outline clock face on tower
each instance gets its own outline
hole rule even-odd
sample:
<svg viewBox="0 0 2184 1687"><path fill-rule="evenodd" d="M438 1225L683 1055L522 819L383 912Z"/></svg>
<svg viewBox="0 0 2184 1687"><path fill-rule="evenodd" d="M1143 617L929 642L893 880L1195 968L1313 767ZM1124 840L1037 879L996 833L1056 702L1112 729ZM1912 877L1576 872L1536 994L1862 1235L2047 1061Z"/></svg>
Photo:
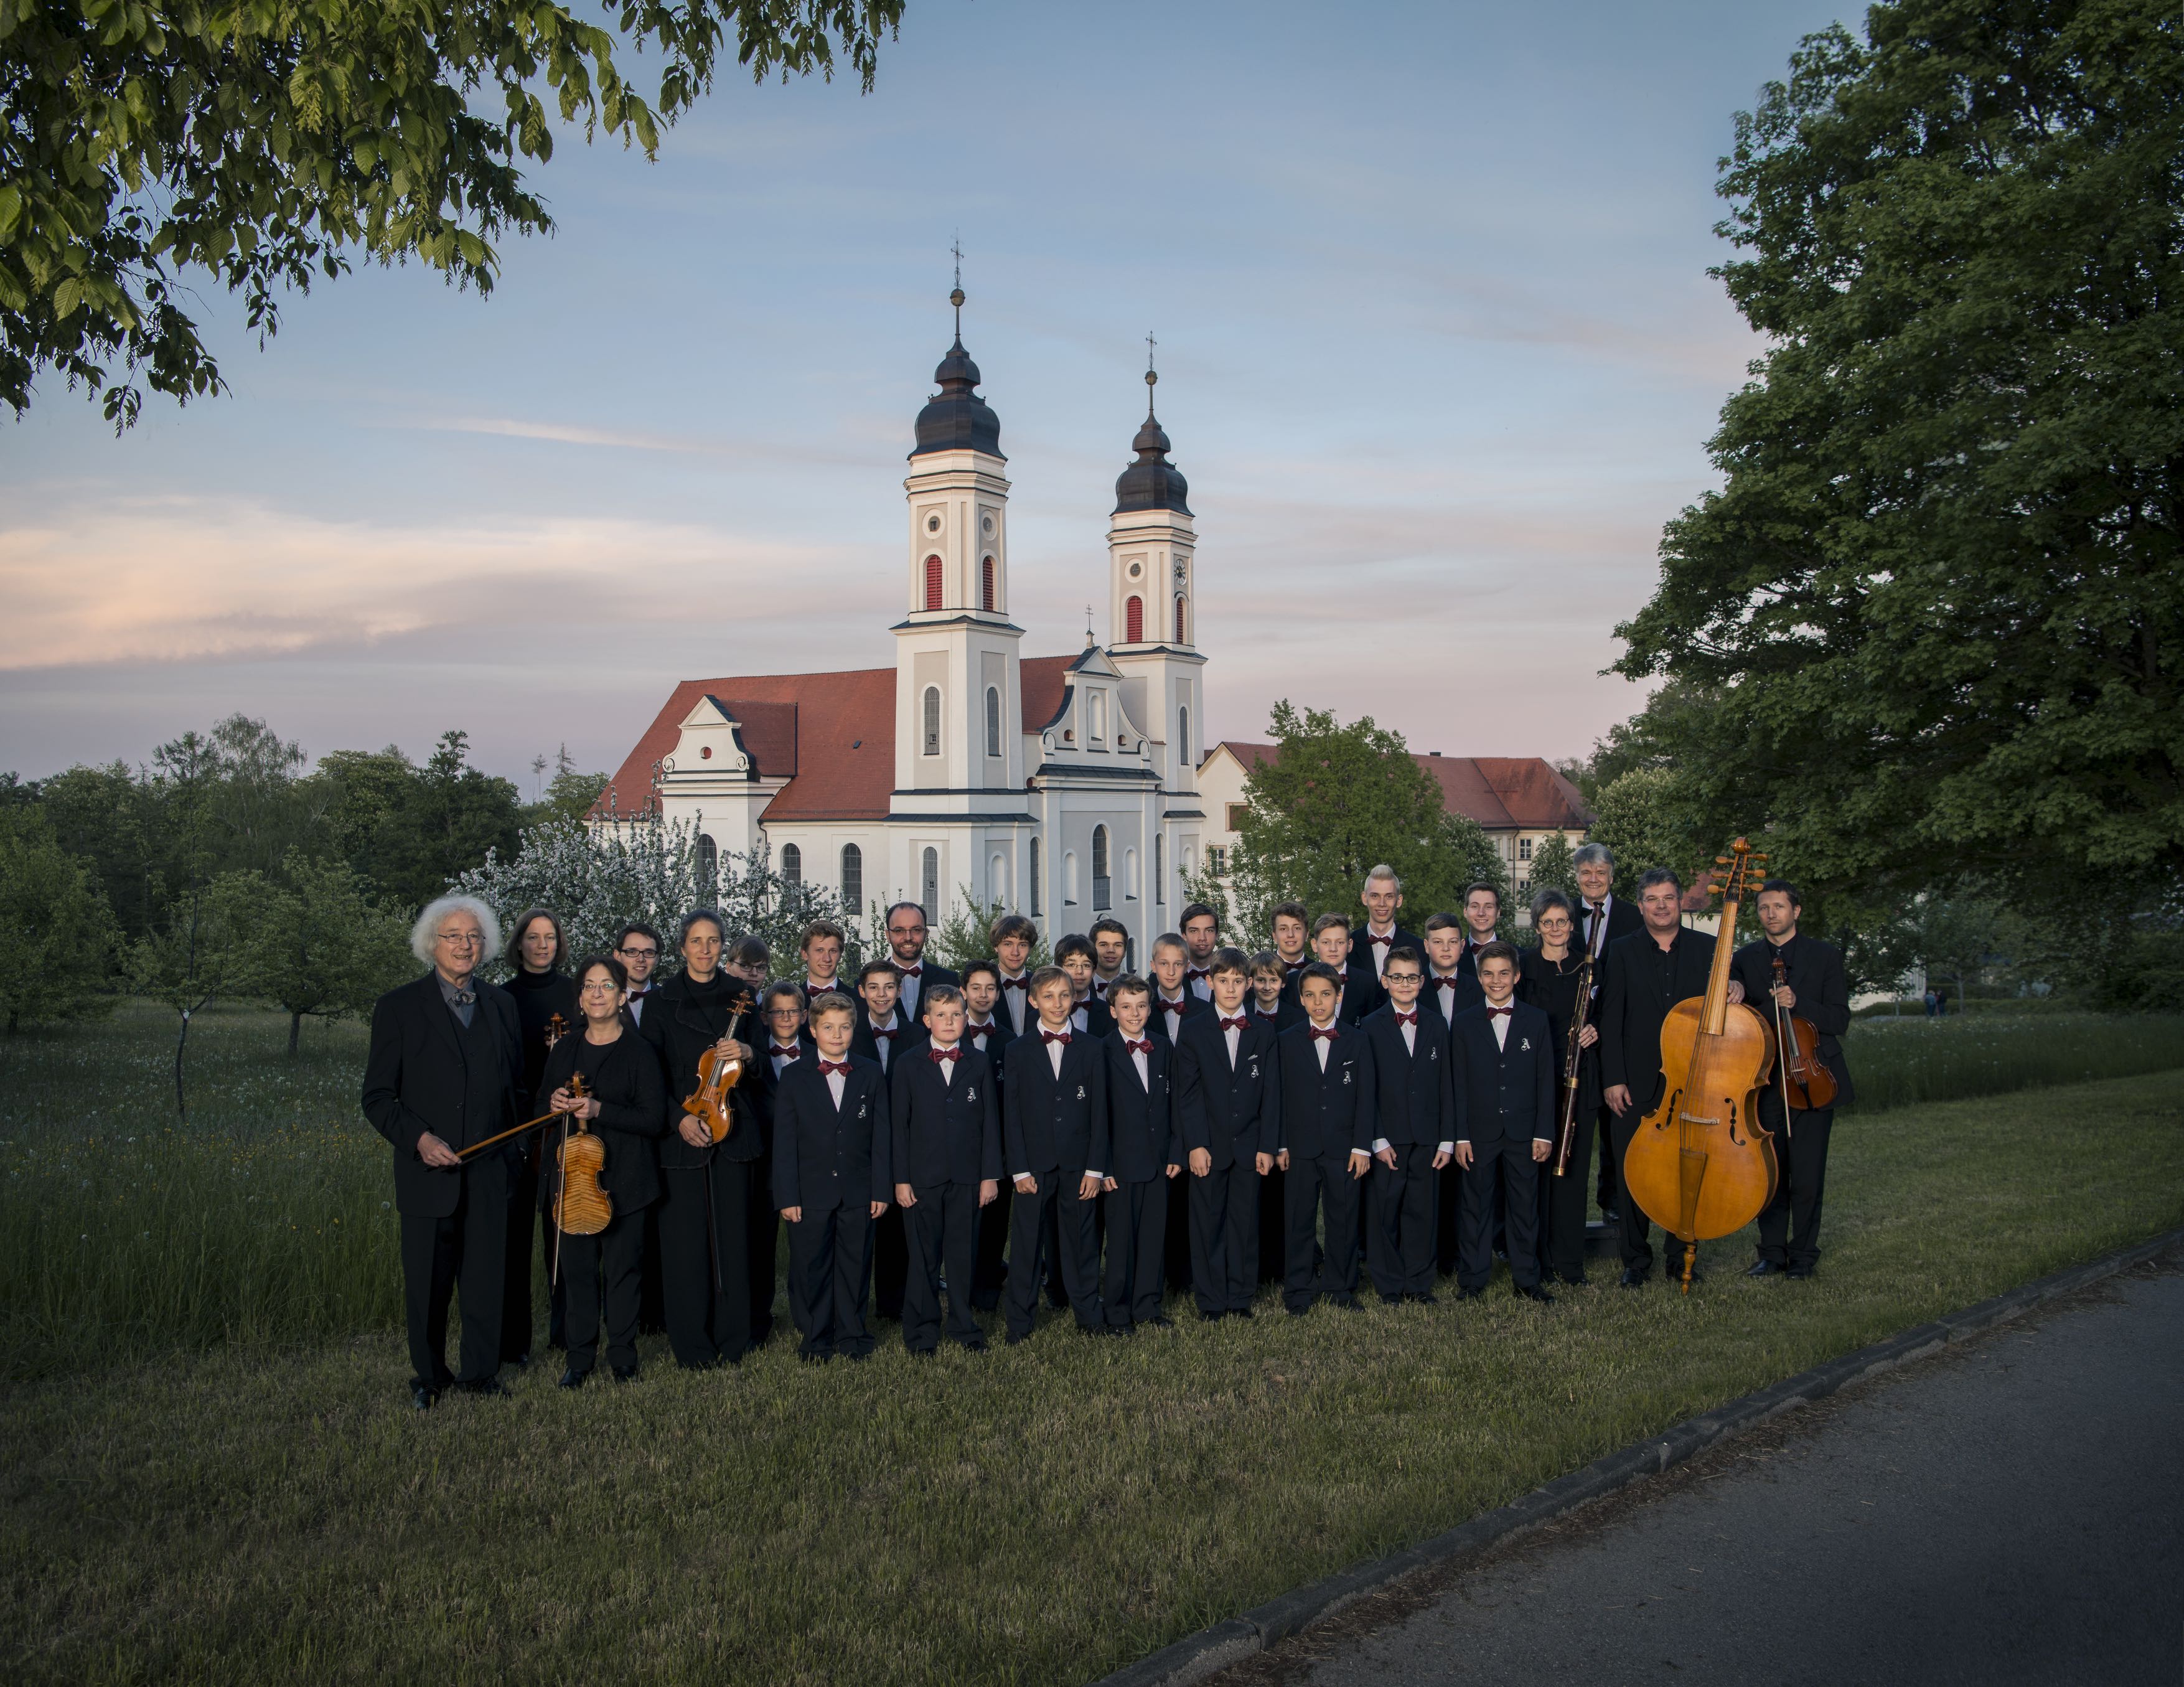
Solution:
<svg viewBox="0 0 2184 1687"><path fill-rule="evenodd" d="M1178 585L1184 584L1187 578L1187 564L1179 559L1174 565L1174 579Z"/></svg>

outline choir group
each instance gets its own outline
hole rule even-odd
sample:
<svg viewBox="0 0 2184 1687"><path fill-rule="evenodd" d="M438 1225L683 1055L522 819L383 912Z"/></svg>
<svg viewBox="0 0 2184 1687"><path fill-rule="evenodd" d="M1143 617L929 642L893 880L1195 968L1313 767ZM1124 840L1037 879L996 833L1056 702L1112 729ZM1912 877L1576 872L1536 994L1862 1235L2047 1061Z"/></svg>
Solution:
<svg viewBox="0 0 2184 1687"><path fill-rule="evenodd" d="M1008 1344L1033 1338L1043 1297L1090 1337L1167 1327L1183 1294L1201 1319L1252 1318L1269 1283L1286 1311L1437 1302L1436 1280L1453 1275L1458 1299L1481 1296L1503 1258L1516 1295L1547 1304L1547 1281L1584 1282L1590 1193L1618 1233L1624 1286L1642 1287L1653 1265L1648 1222L1615 1187L1621 1152L1662 1088L1659 1028L1674 1003L1703 990L1714 939L1683 924L1683 885L1669 869L1642 874L1636 906L1612 894L1613 857L1594 844L1578 851L1579 897L1549 890L1533 900L1530 945L1502 941L1499 894L1483 883L1410 932L1396 874L1376 868L1361 889L1362 919L1288 902L1273 910L1271 949L1224 947L1214 909L1194 903L1133 974L1127 928L1109 919L1055 942L1052 965L1033 967L1036 927L1015 913L994 923L989 958L955 971L926 960L926 913L906 902L886 913L887 954L844 977L844 931L821 919L801 934L800 978L775 980L766 945L694 911L674 935L681 969L659 983L662 935L637 922L607 952L567 963L560 920L541 908L515 921L505 987L477 976L499 946L495 915L475 899L445 897L424 911L415 943L429 971L376 1008L362 1105L393 1146L415 1406L428 1409L447 1388L493 1394L502 1365L531 1357L534 1213L551 1272L549 1340L566 1351L564 1387L582 1385L604 1346L617 1381L636 1376L639 1327L656 1318L684 1367L734 1363L773 1332L779 1223L788 1227L787 1303L805 1360L868 1357L874 1318L896 1321L910 1352L988 1345L979 1314L999 1310ZM1840 952L1797 932L1795 887L1770 880L1757 900L1764 936L1736 953L1733 993L1796 1007L1847 1093L1839 1041L1849 1016ZM1813 1274L1830 1113L1794 1114L1752 1276ZM593 1236L554 1231L558 1143L578 1122L599 1139L612 1218ZM707 1054L743 1064L724 1139L682 1107ZM448 1310L461 1297L460 1366L445 1358ZM549 1126L488 1145L534 1113Z"/></svg>

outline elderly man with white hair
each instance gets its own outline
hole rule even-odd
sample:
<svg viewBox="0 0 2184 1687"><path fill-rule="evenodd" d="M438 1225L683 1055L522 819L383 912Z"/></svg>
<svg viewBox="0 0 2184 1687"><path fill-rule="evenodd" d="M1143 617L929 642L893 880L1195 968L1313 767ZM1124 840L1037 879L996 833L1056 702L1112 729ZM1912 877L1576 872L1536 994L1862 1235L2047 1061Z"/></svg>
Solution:
<svg viewBox="0 0 2184 1687"><path fill-rule="evenodd" d="M516 1150L511 1142L465 1160L460 1152L520 1122L516 1110L523 1075L521 1026L515 1005L505 992L476 977L476 969L501 947L499 924L491 909L474 897L447 896L426 906L412 931L412 948L429 969L421 978L384 994L375 1005L361 1100L364 1114L392 1146L415 1408L427 1410L449 1386L476 1394L498 1394L510 1190ZM462 1304L460 1371L451 1374L445 1359L447 1311L459 1285Z"/></svg>

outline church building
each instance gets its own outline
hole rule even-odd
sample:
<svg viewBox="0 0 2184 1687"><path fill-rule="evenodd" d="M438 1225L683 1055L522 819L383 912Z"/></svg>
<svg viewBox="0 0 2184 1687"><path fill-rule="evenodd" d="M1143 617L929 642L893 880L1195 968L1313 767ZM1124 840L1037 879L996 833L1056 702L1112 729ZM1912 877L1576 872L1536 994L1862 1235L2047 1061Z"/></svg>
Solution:
<svg viewBox="0 0 2184 1687"><path fill-rule="evenodd" d="M834 889L861 919L896 899L917 901L936 924L967 897L1034 916L1048 935L1084 930L1105 914L1125 924L1138 958L1173 920L1206 835L1197 782L1206 659L1195 645L1195 528L1183 477L1150 401L1109 517L1109 641L1065 655L1026 656L1011 610L1007 473L997 415L977 391L983 377L962 343L959 286L955 341L936 371L937 391L917 416L906 478L903 601L892 668L684 680L614 776L595 814L656 813L694 826L701 852L769 855L786 878Z"/></svg>

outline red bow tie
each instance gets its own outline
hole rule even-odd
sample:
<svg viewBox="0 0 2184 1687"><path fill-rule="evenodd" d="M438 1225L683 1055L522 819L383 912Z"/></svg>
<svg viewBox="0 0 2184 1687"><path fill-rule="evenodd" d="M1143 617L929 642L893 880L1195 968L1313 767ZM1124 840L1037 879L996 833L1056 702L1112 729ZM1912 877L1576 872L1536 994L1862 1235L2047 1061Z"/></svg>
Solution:
<svg viewBox="0 0 2184 1687"><path fill-rule="evenodd" d="M961 1059L961 1050L957 1046L944 1048L936 1047L928 1050L929 1057L935 1063L956 1061Z"/></svg>
<svg viewBox="0 0 2184 1687"><path fill-rule="evenodd" d="M793 1059L800 1057L802 1051L800 1044L784 1044L775 1043L771 1046L771 1053L775 1056Z"/></svg>
<svg viewBox="0 0 2184 1687"><path fill-rule="evenodd" d="M905 967L898 963L893 964L900 977L907 977L915 978L922 976L922 963Z"/></svg>
<svg viewBox="0 0 2184 1687"><path fill-rule="evenodd" d="M1429 980L1434 986L1445 989L1452 990L1458 985L1460 975L1435 975Z"/></svg>
<svg viewBox="0 0 2184 1687"><path fill-rule="evenodd" d="M892 1039L898 1035L900 1027L870 1027L872 1034L876 1039Z"/></svg>
<svg viewBox="0 0 2184 1687"><path fill-rule="evenodd" d="M1395 936L1392 932L1385 935L1375 935L1368 932L1368 942L1374 945L1391 946Z"/></svg>
<svg viewBox="0 0 2184 1687"><path fill-rule="evenodd" d="M1247 1027L1248 1019L1243 1016L1231 1017L1221 1017L1218 1022L1220 1029L1225 1032L1230 1029L1240 1031Z"/></svg>
<svg viewBox="0 0 2184 1687"><path fill-rule="evenodd" d="M837 980L822 982L806 981L802 986L808 997L822 993L845 993L840 982Z"/></svg>
<svg viewBox="0 0 2184 1687"><path fill-rule="evenodd" d="M1295 962L1284 962L1284 974L1292 977L1301 971L1305 966L1310 964L1307 960L1301 960Z"/></svg>
<svg viewBox="0 0 2184 1687"><path fill-rule="evenodd" d="M1002 989L1028 990L1028 975L1002 979L1000 985Z"/></svg>
<svg viewBox="0 0 2184 1687"><path fill-rule="evenodd" d="M1199 967L1189 967L1186 970L1186 982L1200 980L1210 979L1210 969Z"/></svg>
<svg viewBox="0 0 2184 1687"><path fill-rule="evenodd" d="M1415 1009L1408 1012L1398 1012L1393 1015L1394 1022L1399 1025L1416 1025L1419 1016Z"/></svg>
<svg viewBox="0 0 2184 1687"><path fill-rule="evenodd" d="M1312 1026L1308 1028L1309 1038L1334 1041L1339 1036L1339 1028L1333 1026L1323 1027Z"/></svg>
<svg viewBox="0 0 2184 1687"><path fill-rule="evenodd" d="M967 1022L966 1036L982 1036L987 1035L994 1029L992 1022L990 1020L984 1022Z"/></svg>
<svg viewBox="0 0 2184 1687"><path fill-rule="evenodd" d="M822 1074L832 1075L836 1074L847 1075L850 1070L850 1064L848 1061L836 1062L822 1058L818 1063L819 1069Z"/></svg>
<svg viewBox="0 0 2184 1687"><path fill-rule="evenodd" d="M1507 1017L1513 1014L1513 1007L1509 1006L1498 1007L1489 1005L1485 1010L1490 1018L1499 1016Z"/></svg>
<svg viewBox="0 0 2184 1687"><path fill-rule="evenodd" d="M1042 1026L1041 1034L1044 1043L1051 1044L1057 1043L1067 1046L1071 1039L1071 1034L1067 1030L1059 1032L1046 1031Z"/></svg>
<svg viewBox="0 0 2184 1687"><path fill-rule="evenodd" d="M1152 1047L1152 1043L1150 1038L1140 1040L1124 1038L1123 1042L1125 1049L1134 1053L1150 1055Z"/></svg>
<svg viewBox="0 0 2184 1687"><path fill-rule="evenodd" d="M637 999L649 993L651 987L648 984L632 987L628 992L629 999Z"/></svg>

